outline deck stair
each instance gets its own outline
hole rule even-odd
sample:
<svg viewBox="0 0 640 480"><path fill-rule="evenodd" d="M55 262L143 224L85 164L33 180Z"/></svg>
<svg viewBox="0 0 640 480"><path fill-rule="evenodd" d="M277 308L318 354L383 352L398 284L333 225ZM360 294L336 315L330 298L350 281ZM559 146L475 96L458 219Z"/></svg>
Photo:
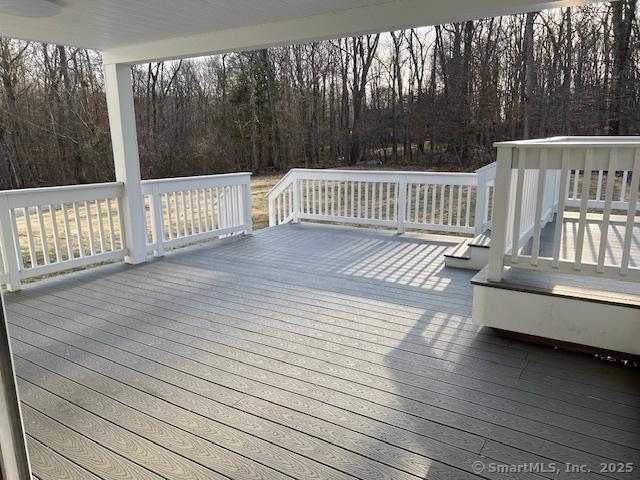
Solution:
<svg viewBox="0 0 640 480"><path fill-rule="evenodd" d="M479 271L487 265L489 256L489 247L492 233L488 230L470 239L466 239L454 248L445 254L445 264L447 267L473 270Z"/></svg>

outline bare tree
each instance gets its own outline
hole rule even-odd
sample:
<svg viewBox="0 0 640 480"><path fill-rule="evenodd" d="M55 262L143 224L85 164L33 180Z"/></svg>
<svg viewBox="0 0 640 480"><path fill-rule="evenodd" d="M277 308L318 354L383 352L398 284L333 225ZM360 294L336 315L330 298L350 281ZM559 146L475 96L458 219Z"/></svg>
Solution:
<svg viewBox="0 0 640 480"><path fill-rule="evenodd" d="M539 12L531 12L526 14L525 32L523 42L523 54L524 60L523 65L524 71L523 94L523 119L522 138L529 139L530 129L531 104L535 80L534 51L534 21Z"/></svg>
<svg viewBox="0 0 640 480"><path fill-rule="evenodd" d="M636 0L624 0L607 4L596 4L380 34L216 56L205 59L153 63L132 68L142 175L148 177L191 175L250 169L256 172L280 171L297 166L369 166L372 159L414 168L473 169L494 159L494 141L544 135L579 134L636 134L640 128L640 36ZM114 175L100 55L93 51L0 39L0 188L113 180Z"/></svg>

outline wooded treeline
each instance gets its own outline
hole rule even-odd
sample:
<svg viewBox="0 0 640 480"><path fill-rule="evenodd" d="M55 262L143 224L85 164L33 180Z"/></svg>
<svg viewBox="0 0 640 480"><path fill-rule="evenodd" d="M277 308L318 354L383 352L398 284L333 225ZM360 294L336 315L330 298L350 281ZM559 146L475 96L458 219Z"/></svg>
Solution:
<svg viewBox="0 0 640 480"><path fill-rule="evenodd" d="M145 178L189 175L239 170L284 171L292 167L373 166L468 170L493 160L493 141L568 134L638 134L640 130L640 32L635 0L624 1L453 24L197 59L137 66L133 72L142 173ZM107 181L114 179L101 61L97 53L85 50L2 39L0 45L2 104L0 108L0 188Z"/></svg>

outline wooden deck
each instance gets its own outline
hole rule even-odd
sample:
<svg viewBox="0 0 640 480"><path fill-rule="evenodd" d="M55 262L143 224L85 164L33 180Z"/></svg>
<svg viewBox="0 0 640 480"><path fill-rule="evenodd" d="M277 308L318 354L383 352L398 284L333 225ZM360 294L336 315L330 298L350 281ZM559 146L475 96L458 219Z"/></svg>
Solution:
<svg viewBox="0 0 640 480"><path fill-rule="evenodd" d="M444 253L459 242L451 237L397 236L377 231L313 225L286 225L177 252L157 261L137 266L115 265L52 280L6 296L20 391L34 473L38 479L314 479L621 478L637 478L640 467L640 376L637 370L570 353L501 338L471 324L471 272L444 268ZM502 473L491 470L540 462L539 473ZM634 473L600 472L609 462L634 462ZM563 465L586 465L592 473L566 473Z"/></svg>

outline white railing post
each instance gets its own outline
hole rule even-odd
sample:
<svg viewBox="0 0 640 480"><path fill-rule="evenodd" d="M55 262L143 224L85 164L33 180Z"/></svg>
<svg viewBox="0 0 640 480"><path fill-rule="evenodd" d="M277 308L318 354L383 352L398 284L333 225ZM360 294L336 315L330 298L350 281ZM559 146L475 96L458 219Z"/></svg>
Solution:
<svg viewBox="0 0 640 480"><path fill-rule="evenodd" d="M140 263L146 261L147 252L146 247L145 214L141 183L135 115L130 66L122 64L106 64L104 70L106 96L116 177L116 181L124 183L124 190L122 199L124 232L125 244L128 251L125 261L132 264Z"/></svg>
<svg viewBox="0 0 640 480"><path fill-rule="evenodd" d="M397 186L398 184L397 209L397 233L401 234L405 232L406 211L407 201L407 180L403 176L398 179Z"/></svg>
<svg viewBox="0 0 640 480"><path fill-rule="evenodd" d="M286 222L298 223L302 215L301 206L300 177L298 169L292 169L273 187L267 195L268 199L269 223L270 227ZM318 202L320 207L322 207L322 200L319 196ZM328 198L325 198L325 208L327 205ZM317 195L321 195L320 189Z"/></svg>
<svg viewBox="0 0 640 480"><path fill-rule="evenodd" d="M292 219L293 223L299 223L300 211L300 185L298 175L294 173L292 182L293 196L293 206Z"/></svg>
<svg viewBox="0 0 640 480"><path fill-rule="evenodd" d="M272 227L276 225L277 223L276 208L275 204L276 200L276 197L271 197L268 199L269 221L269 226Z"/></svg>
<svg viewBox="0 0 640 480"><path fill-rule="evenodd" d="M17 291L21 289L20 273L19 250L15 243L15 237L13 229L13 222L7 196L0 196L0 248L2 255L2 261L6 276L6 286L9 291Z"/></svg>
<svg viewBox="0 0 640 480"><path fill-rule="evenodd" d="M489 189L494 183L496 171L496 163L492 163L480 168L475 171L476 177L476 197L475 212L474 233L477 235L490 228L489 208L490 210Z"/></svg>
<svg viewBox="0 0 640 480"><path fill-rule="evenodd" d="M486 218L488 210L488 197L487 193L488 189L487 183L488 177L485 171L478 171L477 174L476 199L475 214L475 223L474 227L476 236L482 232L483 228L487 218Z"/></svg>
<svg viewBox="0 0 640 480"><path fill-rule="evenodd" d="M246 226L244 233L248 235L252 234L252 193L251 189L250 176L249 179L243 186L244 200L243 210L244 218L244 222Z"/></svg>
<svg viewBox="0 0 640 480"><path fill-rule="evenodd" d="M154 257L161 257L165 255L164 244L164 236L163 219L161 199L160 195L154 185L148 198L150 198L152 240L154 245Z"/></svg>
<svg viewBox="0 0 640 480"><path fill-rule="evenodd" d="M509 210L510 208L510 195L512 172L513 150L511 146L498 146L497 157L496 176L494 190L494 202L492 220L491 238L489 258L488 276L489 281L499 282L502 278L506 248Z"/></svg>

